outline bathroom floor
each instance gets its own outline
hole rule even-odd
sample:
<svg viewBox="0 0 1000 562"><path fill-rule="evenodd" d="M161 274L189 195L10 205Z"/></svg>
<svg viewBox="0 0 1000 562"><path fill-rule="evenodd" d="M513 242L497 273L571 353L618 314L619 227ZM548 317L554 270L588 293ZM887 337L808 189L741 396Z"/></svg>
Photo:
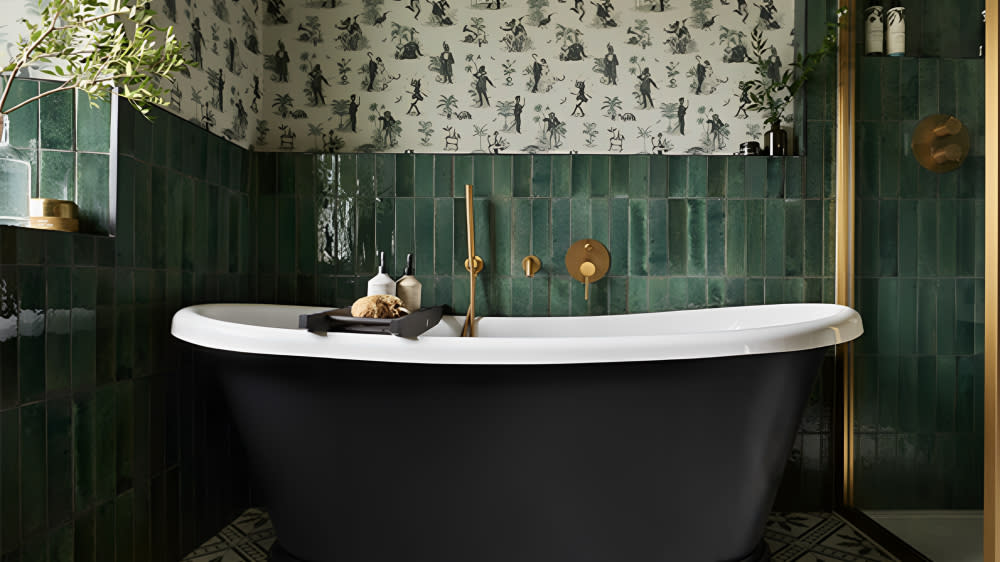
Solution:
<svg viewBox="0 0 1000 562"><path fill-rule="evenodd" d="M896 562L895 558L884 551L870 539L838 516L828 513L773 513L768 520L765 538L771 550L773 562ZM251 508L239 516L236 520L184 558L181 562L264 562L268 560L268 552L275 539L275 534L267 513L258 508Z"/></svg>

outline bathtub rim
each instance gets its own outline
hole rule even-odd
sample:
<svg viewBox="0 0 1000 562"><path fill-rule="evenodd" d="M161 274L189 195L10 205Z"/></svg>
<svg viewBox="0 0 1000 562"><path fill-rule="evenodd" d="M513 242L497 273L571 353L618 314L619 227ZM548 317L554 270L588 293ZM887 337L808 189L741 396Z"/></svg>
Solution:
<svg viewBox="0 0 1000 562"><path fill-rule="evenodd" d="M203 347L233 352L396 363L494 365L617 363L767 354L827 347L853 340L863 333L860 315L851 308L833 304L796 304L764 305L610 316L517 318L496 318L505 321L544 321L557 318L563 321L594 322L631 316L642 321L679 321L693 313L705 313L722 317L729 310L735 319L738 315L785 313L791 310L805 314L823 310L823 315L789 323L760 327L671 334L611 336L505 337L462 338L439 335L409 339L390 336L347 333L314 334L298 329L262 326L221 320L208 314L220 315L231 309L253 314L270 314L282 309L295 316L322 311L329 308L286 305L215 303L188 306L173 316L171 332L178 339ZM462 317L453 316L442 319L449 329L461 325ZM481 330L488 325L492 317L479 318Z"/></svg>

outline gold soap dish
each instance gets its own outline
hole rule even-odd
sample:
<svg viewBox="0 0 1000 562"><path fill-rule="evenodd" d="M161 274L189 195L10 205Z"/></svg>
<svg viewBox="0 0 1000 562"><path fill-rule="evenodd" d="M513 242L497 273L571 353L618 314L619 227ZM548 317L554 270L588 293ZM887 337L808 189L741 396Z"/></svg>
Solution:
<svg viewBox="0 0 1000 562"><path fill-rule="evenodd" d="M30 214L29 223L30 228L75 232L79 231L79 209L74 201L40 198L31 198L29 210Z"/></svg>

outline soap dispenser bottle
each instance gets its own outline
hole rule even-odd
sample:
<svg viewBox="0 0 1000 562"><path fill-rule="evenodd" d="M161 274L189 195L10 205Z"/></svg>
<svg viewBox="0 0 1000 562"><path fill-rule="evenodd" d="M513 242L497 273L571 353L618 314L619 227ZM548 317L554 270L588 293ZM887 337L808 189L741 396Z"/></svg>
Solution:
<svg viewBox="0 0 1000 562"><path fill-rule="evenodd" d="M886 54L890 56L901 56L905 55L906 35L905 10L900 0L891 0L889 8L886 13L886 24L885 28L886 36Z"/></svg>
<svg viewBox="0 0 1000 562"><path fill-rule="evenodd" d="M885 52L883 46L885 33L884 20L884 7L881 0L869 0L868 5L864 12L865 18L865 55L881 55Z"/></svg>
<svg viewBox="0 0 1000 562"><path fill-rule="evenodd" d="M402 306L412 312L421 309L421 300L422 284L414 275L413 254L407 254L406 268L402 277L396 281L396 296L403 302Z"/></svg>
<svg viewBox="0 0 1000 562"><path fill-rule="evenodd" d="M386 273L384 252L379 252L379 266L378 273L368 281L367 292L367 296L380 295L396 295L396 287L395 283L390 276Z"/></svg>

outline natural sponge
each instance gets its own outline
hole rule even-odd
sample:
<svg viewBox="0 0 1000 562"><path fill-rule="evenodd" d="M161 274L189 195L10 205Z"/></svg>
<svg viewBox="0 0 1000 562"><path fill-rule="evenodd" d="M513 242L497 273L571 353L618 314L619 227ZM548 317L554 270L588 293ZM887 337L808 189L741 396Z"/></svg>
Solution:
<svg viewBox="0 0 1000 562"><path fill-rule="evenodd" d="M351 308L351 316L356 317L388 319L395 318L405 315L408 311L402 307L402 301L397 297L390 295L371 295L359 299L354 302Z"/></svg>

